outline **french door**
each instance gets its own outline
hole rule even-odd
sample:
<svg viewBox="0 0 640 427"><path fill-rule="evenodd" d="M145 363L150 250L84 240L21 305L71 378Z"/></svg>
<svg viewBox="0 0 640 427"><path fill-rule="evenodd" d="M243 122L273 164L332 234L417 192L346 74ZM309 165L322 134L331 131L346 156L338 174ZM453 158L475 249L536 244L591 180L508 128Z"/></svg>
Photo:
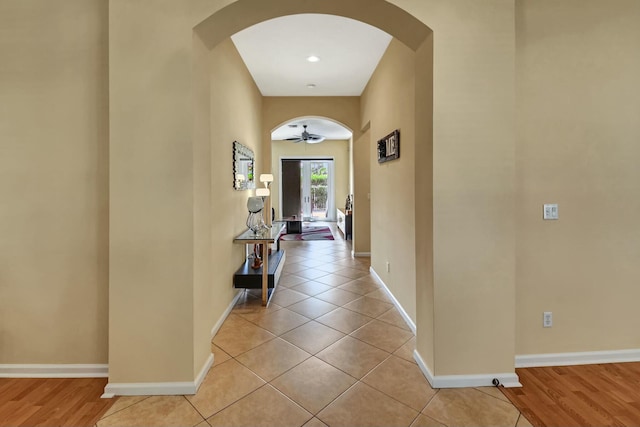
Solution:
<svg viewBox="0 0 640 427"><path fill-rule="evenodd" d="M281 166L282 204L281 211L284 218L296 216L306 221L323 220L335 220L334 185L333 171L334 171L333 159L301 159L281 159Z"/></svg>

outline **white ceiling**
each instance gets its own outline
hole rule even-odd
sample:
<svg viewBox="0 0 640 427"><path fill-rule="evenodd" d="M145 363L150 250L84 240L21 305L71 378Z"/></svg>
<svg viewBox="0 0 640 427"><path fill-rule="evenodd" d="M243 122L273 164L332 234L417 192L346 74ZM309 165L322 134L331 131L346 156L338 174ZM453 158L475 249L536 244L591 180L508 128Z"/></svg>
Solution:
<svg viewBox="0 0 640 427"><path fill-rule="evenodd" d="M263 96L360 96L388 45L391 39L390 35L372 26L352 19L330 15L316 14L299 14L276 18L255 25L233 35L232 39ZM321 58L319 62L313 63L306 61L309 55L315 55ZM308 89L307 84L314 84L316 88Z"/></svg>
<svg viewBox="0 0 640 427"><path fill-rule="evenodd" d="M272 140L282 140L300 135L304 130L303 125L307 125L307 132L320 135L325 136L327 140L347 140L351 138L352 134L349 130L339 124L323 118L301 118L289 122L281 126L272 132Z"/></svg>
<svg viewBox="0 0 640 427"><path fill-rule="evenodd" d="M330 15L316 14L301 14L275 18L250 27L231 37L235 45L263 96L360 96L391 40L391 36L375 27L352 19ZM290 121L272 132L272 140L281 140L300 135L304 124L308 125L307 132L324 136L329 140L343 140L351 138L351 131L336 123L322 118L304 118ZM310 55L317 55L321 60L314 63L306 61ZM309 88L308 84L314 84L315 88Z"/></svg>

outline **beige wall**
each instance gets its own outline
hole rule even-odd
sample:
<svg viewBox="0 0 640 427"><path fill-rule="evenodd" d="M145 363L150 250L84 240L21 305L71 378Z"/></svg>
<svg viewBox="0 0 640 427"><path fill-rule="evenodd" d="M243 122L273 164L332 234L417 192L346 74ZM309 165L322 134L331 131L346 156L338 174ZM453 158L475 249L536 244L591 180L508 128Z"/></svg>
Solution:
<svg viewBox="0 0 640 427"><path fill-rule="evenodd" d="M415 56L416 91L415 108L415 122L419 124L419 131L416 135L415 154L415 205L416 213L415 217L416 289L416 323L419 327L416 332L417 347L423 360L432 370L435 366L434 353L435 312L434 291L434 262L433 189L433 114L434 109L433 98L433 34L431 34L416 51Z"/></svg>
<svg viewBox="0 0 640 427"><path fill-rule="evenodd" d="M371 208L370 195L371 191L370 187L371 135L370 129L367 126L367 129L358 140L354 141L352 145L353 179L353 239L352 248L355 254L366 254L371 252Z"/></svg>
<svg viewBox="0 0 640 427"><path fill-rule="evenodd" d="M110 121L110 278L109 356L110 383L151 382L177 382L193 380L194 315L193 311L194 253L194 187L193 146L192 39L187 11L184 4L168 0L148 2L111 1L109 5Z"/></svg>
<svg viewBox="0 0 640 427"><path fill-rule="evenodd" d="M0 88L2 115L2 214L0 363L104 363L106 358L106 285L109 279L109 360L112 382L191 381L205 352L200 340L217 313L206 314L194 299L214 297L206 282L225 288L226 272L202 267L218 248L214 220L205 218L208 203L216 213L218 199L240 219L225 232L231 235L242 228L245 193L217 193L218 176L230 187L230 173L215 170L231 155L201 143L206 136L206 98L194 92L204 83L193 81L196 52L205 48L194 43L192 28L225 4L233 3L239 19L203 29L206 47L216 46L238 27L287 12L338 12L382 27L416 50L428 34L381 11L386 3L372 0L309 2L274 0L261 9L259 0L228 1L118 0L109 1L109 127L107 131L106 2L66 0L54 3L26 0L0 3L0 56L3 66ZM638 73L638 5L634 0L557 2L542 0L392 0L433 30L433 310L431 314L429 271L416 270L418 348L437 375L512 372L518 327L517 353L638 348L631 302L636 300L638 238L634 221L638 216L636 151L638 100L635 77ZM262 117L251 117L245 134L235 122L220 130L211 126L211 140L244 139L248 146L262 129L256 152L270 143L269 132L288 119L305 115L333 117L360 133L359 98L341 99L264 99ZM217 104L214 96L210 115L224 117L224 108L255 113L253 100ZM560 221L542 223L539 212L544 202L560 203ZM416 241L416 266L430 264L429 250ZM554 311L554 328L540 328L541 311ZM212 196L208 196L207 161L195 157L210 150ZM383 247L374 262L386 261L385 241L372 239L372 248ZM429 151L417 144L415 161L430 162ZM272 161L268 148L257 159L261 170ZM414 83L428 86L432 75L420 71ZM371 123L371 141L389 133ZM429 238L427 214L415 230ZM213 243L193 236L210 227ZM430 130L417 109L417 123ZM222 307L232 291L214 303ZM232 259L240 249L228 244ZM391 274L397 266L406 260L392 260ZM401 290L395 295L405 301L410 297ZM416 211L429 204L416 199ZM607 217L593 207L607 206ZM57 326L44 334L43 324ZM517 140L515 125L517 75ZM376 200L372 182L372 212ZM107 229L107 190L110 213Z"/></svg>
<svg viewBox="0 0 640 427"><path fill-rule="evenodd" d="M247 207L247 198L255 192L251 190L237 191L233 189L232 141L238 141L253 150L257 161L261 161L261 106L262 98L253 80L231 40L227 39L214 48L207 56L209 91L205 91L207 100L202 99L202 110L209 112L208 121L202 129L210 132L201 139L202 152L200 161L194 155L194 167L202 163L200 179L195 182L197 188L200 180L202 191L196 191L196 207L201 200L200 208L196 210L196 242L202 240L200 249L195 252L199 261L196 265L194 287L194 376L199 372L210 353L211 329L218 322L237 292L232 283L233 274L244 260L245 249L243 245L232 243L234 237L246 229ZM198 46L203 46L198 38ZM258 175L263 171L257 170Z"/></svg>
<svg viewBox="0 0 640 427"><path fill-rule="evenodd" d="M276 128L293 119L303 117L324 117L340 123L352 131L354 139L360 137L360 97L263 97L263 135L262 139L263 145L262 149L264 159L269 158L268 163L273 166L273 162L279 162L278 158L272 155L272 145L271 134ZM347 192L340 199L340 194L336 192L336 207L344 206ZM348 192L351 178L347 175L345 184ZM277 195L273 206L278 206L279 200ZM349 153L345 161L349 163ZM317 148L309 148L313 151ZM321 147L324 143L317 145Z"/></svg>
<svg viewBox="0 0 640 427"><path fill-rule="evenodd" d="M63 2L51 2L46 0L0 1L0 161L0 345L0 364L40 364L107 363L108 287L108 119L107 3L99 0L70 0Z"/></svg>
<svg viewBox="0 0 640 427"><path fill-rule="evenodd" d="M293 119L301 117L321 117L331 119L352 130L354 140L360 136L359 115L360 104L359 97L263 97L263 136L262 140L265 160L267 165L271 165L271 134L276 128Z"/></svg>
<svg viewBox="0 0 640 427"><path fill-rule="evenodd" d="M640 92L637 85L640 72L640 3L634 0L588 1L569 0L561 1L517 1L517 80L518 84L517 187L517 354L529 354L640 348L638 301L640 297L640 268L637 261L640 257L640 168L637 163L640 156ZM542 221L543 203L559 203L559 221ZM553 311L553 328L542 328L542 311Z"/></svg>
<svg viewBox="0 0 640 427"><path fill-rule="evenodd" d="M361 97L362 124L370 123L371 144L369 143L371 207L371 265L412 319L416 320L415 303L416 288L415 275L415 165L414 161L415 145L415 82L415 53L394 38L379 63ZM380 164L377 161L376 142L396 129L400 130L400 159ZM390 263L390 271L387 273L386 263Z"/></svg>
<svg viewBox="0 0 640 427"><path fill-rule="evenodd" d="M514 1L508 0L474 1L407 0L397 3L424 22L433 30L433 202L434 345L435 375L513 372L515 348L515 215L514 71L515 55ZM418 351L429 353L430 346L418 333ZM429 260L415 260L420 264Z"/></svg>
<svg viewBox="0 0 640 427"><path fill-rule="evenodd" d="M211 58L223 49L221 45L210 52L199 37L193 37L194 120L193 124L194 214L194 273L193 296L193 371L194 378L198 373L198 367L202 365L210 353L202 342L204 337L208 335L206 329L211 320L209 316L216 314L202 309L202 304L210 303L212 299L213 277L213 248L215 247L212 236L212 191L213 187L212 176L212 163L213 141L211 135L212 122L211 113L212 96L211 91Z"/></svg>
<svg viewBox="0 0 640 427"><path fill-rule="evenodd" d="M201 216L207 202L199 163L193 157L207 148L200 143L203 131L193 119L202 116L200 97L195 95L194 56L193 27L224 5L234 4L198 29L207 47L213 47L244 26L286 13L319 12L342 14L381 27L413 49L418 49L430 32L423 23L435 30L434 171L434 298L438 303L435 312L436 374L508 371L513 367L514 327L514 232L513 191L514 180L513 111L514 18L513 0L493 0L481 3L470 0L351 0L330 0L303 4L296 0L271 0L266 8L262 0L215 1L115 0L109 1L110 207L110 290L109 359L112 382L181 381L192 379L199 356L194 354L194 326L204 322L194 310L195 288L210 273L200 269L207 253L209 245L193 235L208 224ZM306 99L263 100L262 146L270 143L268 136L273 127L293 117L316 115L336 118L354 130L356 140L360 137L359 99L314 99L315 104L302 106ZM72 129L85 127L102 136L90 119L77 119L101 106L90 96L80 101ZM67 15L77 20L78 13L68 13L47 10L57 32L81 30L65 23ZM21 17L39 30L42 26L25 12ZM264 150L259 166L270 165L270 153ZM76 267L68 267L66 277L77 277ZM64 139L69 141L69 126L64 126ZM419 350L431 345L418 340ZM90 80L101 73L92 68ZM95 155L94 164L105 164ZM70 42L64 37L58 46Z"/></svg>
<svg viewBox="0 0 640 427"><path fill-rule="evenodd" d="M340 207L344 208L344 204L349 191L349 141L343 140L326 140L321 143L314 144L298 143L293 143L289 141L272 141L271 146L271 171L274 175L275 181L272 186L272 205L276 211L276 218L282 218L280 207L280 194L279 183L281 158L293 157L302 158L308 157L311 158L317 157L334 158L334 186L335 192L333 208Z"/></svg>

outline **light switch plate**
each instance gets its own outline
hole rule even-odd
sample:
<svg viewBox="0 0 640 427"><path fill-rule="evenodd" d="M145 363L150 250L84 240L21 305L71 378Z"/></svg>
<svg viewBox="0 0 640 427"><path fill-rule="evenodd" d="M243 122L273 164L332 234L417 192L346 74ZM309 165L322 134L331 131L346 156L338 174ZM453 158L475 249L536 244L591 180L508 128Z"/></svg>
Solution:
<svg viewBox="0 0 640 427"><path fill-rule="evenodd" d="M553 321L552 312L543 312L543 327L548 328L552 327L553 325Z"/></svg>
<svg viewBox="0 0 640 427"><path fill-rule="evenodd" d="M543 217L544 220L556 220L559 218L558 209L558 204L544 204Z"/></svg>

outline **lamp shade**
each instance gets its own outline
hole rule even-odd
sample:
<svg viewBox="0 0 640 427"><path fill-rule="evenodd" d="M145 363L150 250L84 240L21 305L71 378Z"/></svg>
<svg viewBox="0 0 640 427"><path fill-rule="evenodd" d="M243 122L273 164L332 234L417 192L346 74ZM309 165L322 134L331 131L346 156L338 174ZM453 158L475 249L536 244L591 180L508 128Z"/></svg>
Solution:
<svg viewBox="0 0 640 427"><path fill-rule="evenodd" d="M259 180L260 178L260 182L265 182L269 183L274 181L274 176L271 174L261 174Z"/></svg>
<svg viewBox="0 0 640 427"><path fill-rule="evenodd" d="M269 196L270 194L270 190L266 188L260 188L256 189L256 196L263 197Z"/></svg>

